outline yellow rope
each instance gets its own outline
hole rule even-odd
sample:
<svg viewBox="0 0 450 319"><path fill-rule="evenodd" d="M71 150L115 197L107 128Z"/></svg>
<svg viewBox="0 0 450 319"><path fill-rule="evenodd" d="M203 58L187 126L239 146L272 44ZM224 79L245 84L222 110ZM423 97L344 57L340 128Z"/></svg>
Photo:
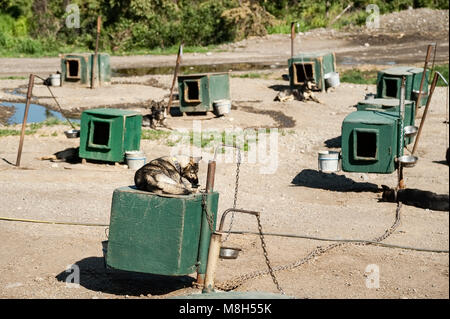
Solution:
<svg viewBox="0 0 450 319"><path fill-rule="evenodd" d="M52 224L69 225L88 226L108 227L110 225L106 224L84 223L68 222L48 221L41 220L23 219L16 218L0 217L0 220L10 221L25 222L35 223Z"/></svg>

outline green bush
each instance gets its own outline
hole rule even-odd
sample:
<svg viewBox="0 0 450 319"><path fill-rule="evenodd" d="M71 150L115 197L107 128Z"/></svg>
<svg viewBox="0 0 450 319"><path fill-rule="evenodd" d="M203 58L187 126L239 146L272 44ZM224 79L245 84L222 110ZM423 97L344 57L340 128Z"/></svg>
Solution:
<svg viewBox="0 0 450 319"><path fill-rule="evenodd" d="M126 1L112 0L73 0L69 1L53 0L0 0L0 54L11 56L16 54L29 55L55 55L67 50L80 51L93 50L95 46L97 16L102 15L102 31L100 41L100 50L120 54L131 52L139 52L144 53L171 50L183 41L186 47L193 46L197 47L212 45L239 40L254 35L263 35L267 33L290 33L290 21L298 21L301 25L299 31L305 31L313 28L328 27L330 23L351 1L355 5L331 27L339 28L349 25L362 25L368 15L365 9L368 4L378 4L381 14L413 7L425 7L448 10L450 4L445 0L400 0L392 1L370 0L342 0L338 1L322 0L281 0L277 1L259 0L133 0ZM69 28L64 24L68 15L63 4L78 4L80 16L80 28Z"/></svg>
<svg viewBox="0 0 450 319"><path fill-rule="evenodd" d="M43 47L41 42L40 41L28 38L18 38L17 41L17 51L21 53L33 55L39 53L43 51Z"/></svg>

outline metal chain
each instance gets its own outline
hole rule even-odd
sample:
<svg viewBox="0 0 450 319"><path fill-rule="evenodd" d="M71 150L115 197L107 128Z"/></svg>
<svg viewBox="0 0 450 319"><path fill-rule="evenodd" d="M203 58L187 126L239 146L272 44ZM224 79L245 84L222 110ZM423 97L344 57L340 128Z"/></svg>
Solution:
<svg viewBox="0 0 450 319"><path fill-rule="evenodd" d="M268 273L272 275L274 272L287 270L296 268L307 262L312 259L319 256L332 249L347 244L364 245L368 245L371 243L363 242L360 243L356 242L346 243L343 242L339 243L334 243L329 245L325 247L319 246L317 247L305 257L295 262L288 264L275 267L271 267L269 265L269 270L260 270L238 276L231 280L215 284L217 288L225 291L229 291L237 288L242 285L245 281L259 277L267 274ZM385 232L382 236L376 238L371 241L380 242L387 238L397 229L401 222L401 210L402 204L398 201L396 212L396 218L392 226L388 229ZM265 244L263 248L265 251ZM277 282L276 284L278 289Z"/></svg>
<svg viewBox="0 0 450 319"><path fill-rule="evenodd" d="M260 219L260 215L256 215L257 220L258 222L258 226L259 234L261 242L261 246L263 250L264 257L271 277L272 277L272 280L277 288L280 292L281 294L285 295L285 293L282 288L281 288L272 268L271 263L268 257L268 254L264 237L262 229L262 227Z"/></svg>
<svg viewBox="0 0 450 319"><path fill-rule="evenodd" d="M233 205L233 209L236 209L238 193L239 181L239 177L241 161L241 153L239 148L237 148L238 152L238 157L236 169L236 175L235 188ZM222 241L222 243L226 242L230 236L234 220L235 212L232 212L231 220L230 223L228 231L225 237Z"/></svg>
<svg viewBox="0 0 450 319"><path fill-rule="evenodd" d="M203 192L202 197L202 206L203 210L206 214L206 218L209 226L210 231L213 232L215 231L214 223L214 219L213 215L209 210L207 206L206 201L207 194Z"/></svg>

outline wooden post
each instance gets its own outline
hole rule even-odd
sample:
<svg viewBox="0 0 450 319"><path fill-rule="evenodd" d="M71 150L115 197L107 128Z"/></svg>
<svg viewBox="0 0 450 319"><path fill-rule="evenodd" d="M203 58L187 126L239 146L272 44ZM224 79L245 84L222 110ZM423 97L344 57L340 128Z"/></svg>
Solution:
<svg viewBox="0 0 450 319"><path fill-rule="evenodd" d="M97 32L96 39L95 54L94 54L92 67L91 74L91 89L95 88L95 82L96 80L95 73L97 66L98 52L99 38L101 26L101 16L98 16L97 23ZM100 75L100 70L99 73Z"/></svg>
<svg viewBox="0 0 450 319"><path fill-rule="evenodd" d="M438 78L438 72L437 74L435 71L433 80L431 86L430 91L422 118L420 124L415 140L415 142L411 154L412 156L415 152L417 148L418 143L423 127L427 114L430 104L436 85Z"/></svg>
<svg viewBox="0 0 450 319"><path fill-rule="evenodd" d="M20 163L23 145L26 126L31 97L32 95L32 91L34 83L34 75L30 74L28 87L25 110L22 126L21 134L20 139L18 152L17 156L16 165L18 168L20 165Z"/></svg>
<svg viewBox="0 0 450 319"><path fill-rule="evenodd" d="M400 106L399 110L400 114L400 129L399 154L397 155L401 156L405 153L403 153L404 147L404 126L405 104L405 89L406 77L404 76L403 75L401 85L400 102ZM405 185L403 173L403 167L402 163L399 162L399 169L398 167L399 172L398 177L399 175L398 188L399 189L404 189Z"/></svg>
<svg viewBox="0 0 450 319"><path fill-rule="evenodd" d="M417 117L418 110L422 93L423 88L424 80L426 76L426 72L429 59L431 55L432 45L428 45L427 54L425 60L423 72L420 85L419 91L416 104L415 107L415 116Z"/></svg>
<svg viewBox="0 0 450 319"><path fill-rule="evenodd" d="M294 54L294 46L295 30L295 22L291 22L291 58L293 58Z"/></svg>
<svg viewBox="0 0 450 319"><path fill-rule="evenodd" d="M169 100L167 109L167 113L170 114L170 109L172 104L173 96L173 92L178 73L182 55L183 53L183 41L180 45L177 56L177 58L174 73L172 84L170 92Z"/></svg>
<svg viewBox="0 0 450 319"><path fill-rule="evenodd" d="M204 287L202 291L204 293L209 293L214 292L214 288L215 278L220 254L221 242L222 234L221 234L215 232L211 234L210 244L208 254L208 258L206 272L204 282Z"/></svg>

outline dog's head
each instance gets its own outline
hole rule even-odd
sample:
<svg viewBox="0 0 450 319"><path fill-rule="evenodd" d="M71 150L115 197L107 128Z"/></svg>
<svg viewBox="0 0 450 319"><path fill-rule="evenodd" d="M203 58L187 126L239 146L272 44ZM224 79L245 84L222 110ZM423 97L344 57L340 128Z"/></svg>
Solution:
<svg viewBox="0 0 450 319"><path fill-rule="evenodd" d="M382 189L383 191L381 201L390 202L394 202L396 201L396 197L395 190L385 185L382 185Z"/></svg>
<svg viewBox="0 0 450 319"><path fill-rule="evenodd" d="M197 186L199 181L198 179L199 163L202 158L200 157L190 157L188 162L182 167L181 172L182 177L186 178L193 186Z"/></svg>

